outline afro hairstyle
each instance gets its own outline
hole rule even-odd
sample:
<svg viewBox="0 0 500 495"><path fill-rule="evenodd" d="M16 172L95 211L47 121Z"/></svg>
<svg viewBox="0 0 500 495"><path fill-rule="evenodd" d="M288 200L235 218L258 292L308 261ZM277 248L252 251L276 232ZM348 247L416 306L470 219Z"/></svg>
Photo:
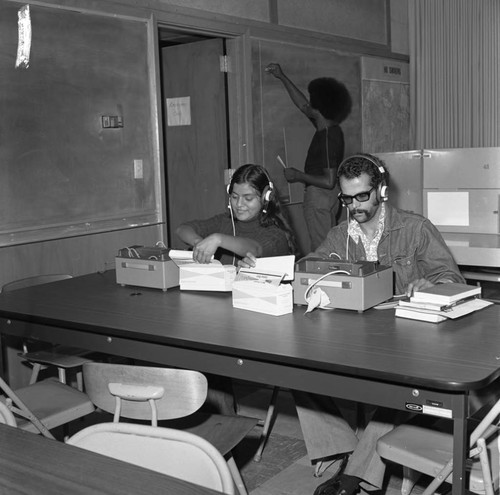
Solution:
<svg viewBox="0 0 500 495"><path fill-rule="evenodd" d="M308 88L310 99L310 105L317 110L327 119L340 123L345 120L351 111L352 101L350 94L345 85L333 78L327 77L322 77L313 80L309 83Z"/></svg>

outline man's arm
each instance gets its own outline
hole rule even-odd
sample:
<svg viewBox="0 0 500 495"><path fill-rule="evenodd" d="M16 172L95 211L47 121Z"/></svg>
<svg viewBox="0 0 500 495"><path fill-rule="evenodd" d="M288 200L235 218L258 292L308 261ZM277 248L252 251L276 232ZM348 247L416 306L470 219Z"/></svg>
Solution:
<svg viewBox="0 0 500 495"><path fill-rule="evenodd" d="M314 175L308 174L295 168L289 167L284 170L284 174L287 181L291 183L297 182L301 182L307 185L311 185L325 189L332 189L335 187L337 180L336 174L338 169L334 168L327 168L323 169L323 175Z"/></svg>
<svg viewBox="0 0 500 495"><path fill-rule="evenodd" d="M421 240L417 253L417 262L420 268L420 271L424 273L425 277L410 282L406 291L407 296L411 296L414 291L424 289L440 283L465 283L465 280L461 274L457 265L449 249L437 228L428 220L423 223Z"/></svg>
<svg viewBox="0 0 500 495"><path fill-rule="evenodd" d="M273 76L281 81L285 89L289 95L292 101L300 111L304 113L308 118L313 119L314 117L314 113L310 106L307 98L287 76L283 72L279 64L275 63L270 63L265 69L266 72L272 74Z"/></svg>

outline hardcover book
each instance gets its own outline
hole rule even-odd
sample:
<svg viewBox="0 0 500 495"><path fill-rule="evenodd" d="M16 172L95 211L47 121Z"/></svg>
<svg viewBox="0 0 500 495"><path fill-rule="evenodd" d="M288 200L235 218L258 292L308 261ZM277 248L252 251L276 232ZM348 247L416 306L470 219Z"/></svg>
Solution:
<svg viewBox="0 0 500 495"><path fill-rule="evenodd" d="M445 283L435 285L429 288L415 291L413 295L410 299L411 302L426 302L445 305L454 303L461 300L481 295L481 287L458 283Z"/></svg>
<svg viewBox="0 0 500 495"><path fill-rule="evenodd" d="M487 307L494 303L479 298L473 297L472 299L468 299L464 302L453 303L447 306L443 306L444 309L432 309L407 306L409 303L400 306L396 307L395 315L398 317L406 318L423 321L438 323L447 319L456 319Z"/></svg>
<svg viewBox="0 0 500 495"><path fill-rule="evenodd" d="M409 319L438 323L443 321L447 319L447 317L442 315L437 312L432 312L418 311L401 307L397 307L395 313L396 317L401 317Z"/></svg>

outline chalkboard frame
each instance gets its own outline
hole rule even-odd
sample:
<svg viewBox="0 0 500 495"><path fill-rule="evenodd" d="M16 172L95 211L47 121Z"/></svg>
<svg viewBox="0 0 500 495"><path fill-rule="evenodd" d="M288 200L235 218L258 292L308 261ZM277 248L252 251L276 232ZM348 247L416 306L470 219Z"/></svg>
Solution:
<svg viewBox="0 0 500 495"><path fill-rule="evenodd" d="M0 247L164 223L163 171L160 165L161 157L159 139L157 48L154 22L150 19L30 5L29 16L32 32L29 65L16 67L21 36L18 20L21 4L0 0L0 67L3 84L0 80L0 214ZM105 128L103 116L120 116L124 127ZM137 171L137 164L142 166L142 174Z"/></svg>

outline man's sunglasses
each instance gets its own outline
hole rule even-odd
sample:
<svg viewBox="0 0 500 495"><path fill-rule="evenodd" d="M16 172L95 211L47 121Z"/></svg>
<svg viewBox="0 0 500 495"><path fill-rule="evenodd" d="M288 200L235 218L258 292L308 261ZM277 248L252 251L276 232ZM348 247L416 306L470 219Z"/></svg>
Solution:
<svg viewBox="0 0 500 495"><path fill-rule="evenodd" d="M343 204L348 205L352 204L352 203L354 199L359 202L365 202L369 200L372 192L375 188L376 187L372 187L369 191L359 193L353 196L342 194L344 193L340 193L339 192L338 197L342 202Z"/></svg>

